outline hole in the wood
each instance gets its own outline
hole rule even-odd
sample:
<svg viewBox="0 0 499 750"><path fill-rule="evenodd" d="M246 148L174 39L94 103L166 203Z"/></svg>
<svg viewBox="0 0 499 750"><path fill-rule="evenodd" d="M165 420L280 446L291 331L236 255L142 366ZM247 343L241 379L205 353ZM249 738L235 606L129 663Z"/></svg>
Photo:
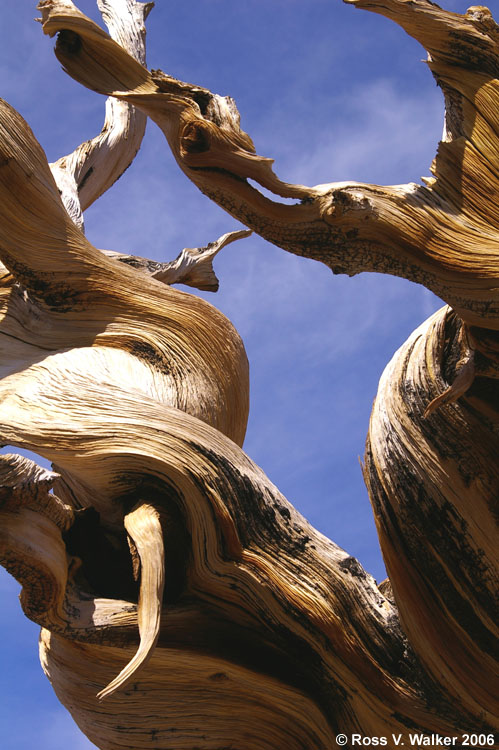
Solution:
<svg viewBox="0 0 499 750"><path fill-rule="evenodd" d="M69 30L62 30L57 34L56 49L57 51L69 55L75 55L79 53L83 44L81 37L73 31Z"/></svg>
<svg viewBox="0 0 499 750"><path fill-rule="evenodd" d="M0 454L17 454L22 456L34 462L38 465L49 470L52 470L52 466L50 461L39 455L33 452L10 445L5 445L0 448Z"/></svg>
<svg viewBox="0 0 499 750"><path fill-rule="evenodd" d="M133 577L132 568L132 560L128 546L125 530L110 529L101 524L100 515L94 508L87 508L77 512L74 524L63 536L69 554L79 558L82 564L76 575L76 581L81 588L97 596L130 601L138 601L138 586Z"/></svg>
<svg viewBox="0 0 499 750"><path fill-rule="evenodd" d="M260 193L274 202L283 204L292 205L301 205L302 201L296 198L289 198L280 196L274 193L261 185L251 178L247 178L247 182L254 188L260 192Z"/></svg>

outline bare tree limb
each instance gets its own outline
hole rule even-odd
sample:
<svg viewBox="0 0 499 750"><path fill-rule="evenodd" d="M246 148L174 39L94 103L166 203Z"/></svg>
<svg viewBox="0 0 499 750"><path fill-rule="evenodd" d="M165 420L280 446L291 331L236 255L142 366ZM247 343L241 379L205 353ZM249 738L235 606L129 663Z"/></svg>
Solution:
<svg viewBox="0 0 499 750"><path fill-rule="evenodd" d="M69 215L78 226L84 228L83 212L119 178L132 162L139 149L146 127L147 116L131 104L110 96L106 101L106 115L101 134L82 144L70 154L49 165ZM194 249L186 248L174 262L162 263L104 250L108 255L137 268L151 272L152 276L168 284L181 283L208 291L218 291L218 280L212 266L212 260L222 247L236 239L248 236L249 231L231 232L205 248ZM109 31L110 37L142 65L146 64L145 40L146 36L145 20L154 6L153 2L142 3L137 0L98 0L97 4ZM63 21L67 14L79 13L75 5L69 0L63 0L58 7ZM68 29L61 34L61 44L78 46L77 37ZM52 8L51 0L45 0L38 5L44 16L48 9Z"/></svg>
<svg viewBox="0 0 499 750"><path fill-rule="evenodd" d="M212 261L219 251L236 240L251 236L251 230L237 230L223 235L215 241L202 248L184 248L175 260L165 263L146 259L109 250L102 250L107 256L131 266L149 274L154 278L166 284L175 284L180 283L206 291L216 292L219 287L219 282L213 269Z"/></svg>
<svg viewBox="0 0 499 750"><path fill-rule="evenodd" d="M132 105L111 97L106 102L105 120L101 133L94 138L83 143L70 154L61 158L50 166L68 213L79 226L83 226L83 212L117 181L131 163L139 149L146 128L146 116ZM145 66L146 61L145 40L146 34L145 21L154 4L150 2L144 3L133 0L98 0L98 6L112 38L135 59ZM65 0L61 5L69 13L77 9L70 0Z"/></svg>
<svg viewBox="0 0 499 750"><path fill-rule="evenodd" d="M499 56L497 27L488 10L470 11L466 16L445 12L427 0L354 3L389 16L425 45L430 53L429 66L446 96L446 135L432 169L434 176L425 186L414 184L387 187L349 182L308 187L281 182L271 170L272 160L258 156L248 135L239 129L239 118L234 102L200 87L180 82L160 71L147 72L102 34L90 20L68 13L62 16L57 0L44 7L44 32L53 35L65 28L78 35L81 43L76 52L60 38L55 51L68 73L89 88L133 103L159 124L180 167L203 192L254 231L286 250L322 261L338 272L350 275L369 270L395 274L422 283L444 299L470 324L499 329L499 295L497 281L499 250L496 230L499 225L496 153L498 94L490 73L497 70ZM297 205L286 205L266 197L250 183L250 179L279 196L297 198Z"/></svg>

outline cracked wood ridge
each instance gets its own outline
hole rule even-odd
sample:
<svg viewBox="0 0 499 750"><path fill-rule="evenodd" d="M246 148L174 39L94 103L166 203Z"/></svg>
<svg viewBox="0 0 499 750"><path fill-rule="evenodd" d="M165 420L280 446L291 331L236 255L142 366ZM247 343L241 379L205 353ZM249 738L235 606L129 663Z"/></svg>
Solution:
<svg viewBox="0 0 499 750"><path fill-rule="evenodd" d="M447 12L426 0L353 0L351 4L391 17L427 48L429 66L447 100L444 133L426 183L387 187L345 182L309 187L281 182L241 128L235 101L145 67L145 21L152 4L126 0L97 0L110 36L66 0L44 0L39 4L44 33L57 36L56 53L67 72L82 84L109 97L103 132L51 166L25 121L5 102L0 103L0 426L2 443L34 451L53 462L51 472L16 454L0 455L0 552L2 563L23 585L21 603L26 615L41 625L40 661L56 692L85 734L102 750L221 750L332 750L337 732L375 737L418 731L428 733L491 732L497 725L497 589L499 302L499 143L499 31L487 8L473 7L464 15ZM308 524L241 450L248 414L248 368L243 344L230 322L208 302L170 287L176 281L216 291L212 259L228 243L249 235L251 229L287 251L319 260L339 273L386 272L418 281L441 296L448 305L419 327L389 364L381 380L369 428L364 471L390 580L379 586L358 562ZM160 126L181 169L206 194L247 226L201 248L185 248L174 262L161 263L91 246L83 234L82 212L115 181L136 155L149 116ZM265 197L249 180L273 192L276 199Z"/></svg>

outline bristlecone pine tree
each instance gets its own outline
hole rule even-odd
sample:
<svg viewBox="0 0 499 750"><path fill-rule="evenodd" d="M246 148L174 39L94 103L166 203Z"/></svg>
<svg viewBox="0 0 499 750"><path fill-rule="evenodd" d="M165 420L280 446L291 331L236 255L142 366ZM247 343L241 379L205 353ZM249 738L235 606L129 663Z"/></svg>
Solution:
<svg viewBox="0 0 499 750"><path fill-rule="evenodd" d="M109 97L102 134L51 166L25 121L4 101L0 106L1 441L39 453L54 463L51 472L14 453L0 456L0 546L2 563L23 585L21 602L27 616L41 625L41 662L56 693L85 734L102 750L222 750L332 750L337 732L375 737L421 732L427 734L491 733L497 726L497 586L499 301L499 29L487 8L473 7L464 15L447 12L427 0L349 0L353 5L389 16L426 47L429 66L446 99L445 129L426 184L384 187L351 182L310 187L282 183L243 131L234 101L145 67L144 21L153 4L126 0L98 0L109 35L66 0L41 0L42 31L57 38L55 52L68 74L85 86ZM389 579L379 586L353 558L311 527L241 450L248 412L248 373L244 346L228 319L201 299L169 287L176 280L207 290L218 285L210 262L221 247L251 230L289 252L322 261L336 273L387 272L424 284L448 304L418 328L389 364L381 380L369 427L364 470ZM95 249L82 233L82 212L120 176L139 148L147 116L159 125L181 169L201 191L248 227L164 264ZM276 195L275 201L261 194L255 183Z"/></svg>

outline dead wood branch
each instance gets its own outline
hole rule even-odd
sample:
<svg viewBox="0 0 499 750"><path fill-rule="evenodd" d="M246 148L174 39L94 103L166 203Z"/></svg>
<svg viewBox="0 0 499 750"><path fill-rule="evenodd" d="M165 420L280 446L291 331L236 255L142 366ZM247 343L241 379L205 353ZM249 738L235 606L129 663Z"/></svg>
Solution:
<svg viewBox="0 0 499 750"><path fill-rule="evenodd" d="M243 344L228 319L204 301L170 288L153 277L157 272L170 284L186 269L188 281L214 286L211 256L241 232L225 235L215 244L157 268L119 252L110 258L92 246L68 215L41 148L23 119L3 101L0 106L0 440L35 451L53 462L54 473L10 455L0 462L1 557L22 583L24 612L42 626L41 662L58 695L88 737L103 750L167 749L332 750L337 732L383 738L411 730L453 736L465 731L492 733L497 717L494 651L498 636L496 554L499 342L497 168L498 29L486 9L472 9L464 16L448 13L425 0L373 0L355 4L390 16L427 46L430 66L447 97L446 130L428 184L387 187L338 182L311 188L281 182L241 130L234 102L156 71L153 75L67 0L45 0L40 4L45 33L59 34L56 51L68 72L87 87L137 106L160 125L181 168L201 190L258 233L287 250L321 260L336 270L353 274L367 269L398 274L424 283L451 303L420 327L395 356L382 378L369 429L365 471L391 584L379 588L356 560L313 529L241 450L248 413L248 370ZM268 199L249 183L250 178L279 196L296 198L295 206Z"/></svg>

